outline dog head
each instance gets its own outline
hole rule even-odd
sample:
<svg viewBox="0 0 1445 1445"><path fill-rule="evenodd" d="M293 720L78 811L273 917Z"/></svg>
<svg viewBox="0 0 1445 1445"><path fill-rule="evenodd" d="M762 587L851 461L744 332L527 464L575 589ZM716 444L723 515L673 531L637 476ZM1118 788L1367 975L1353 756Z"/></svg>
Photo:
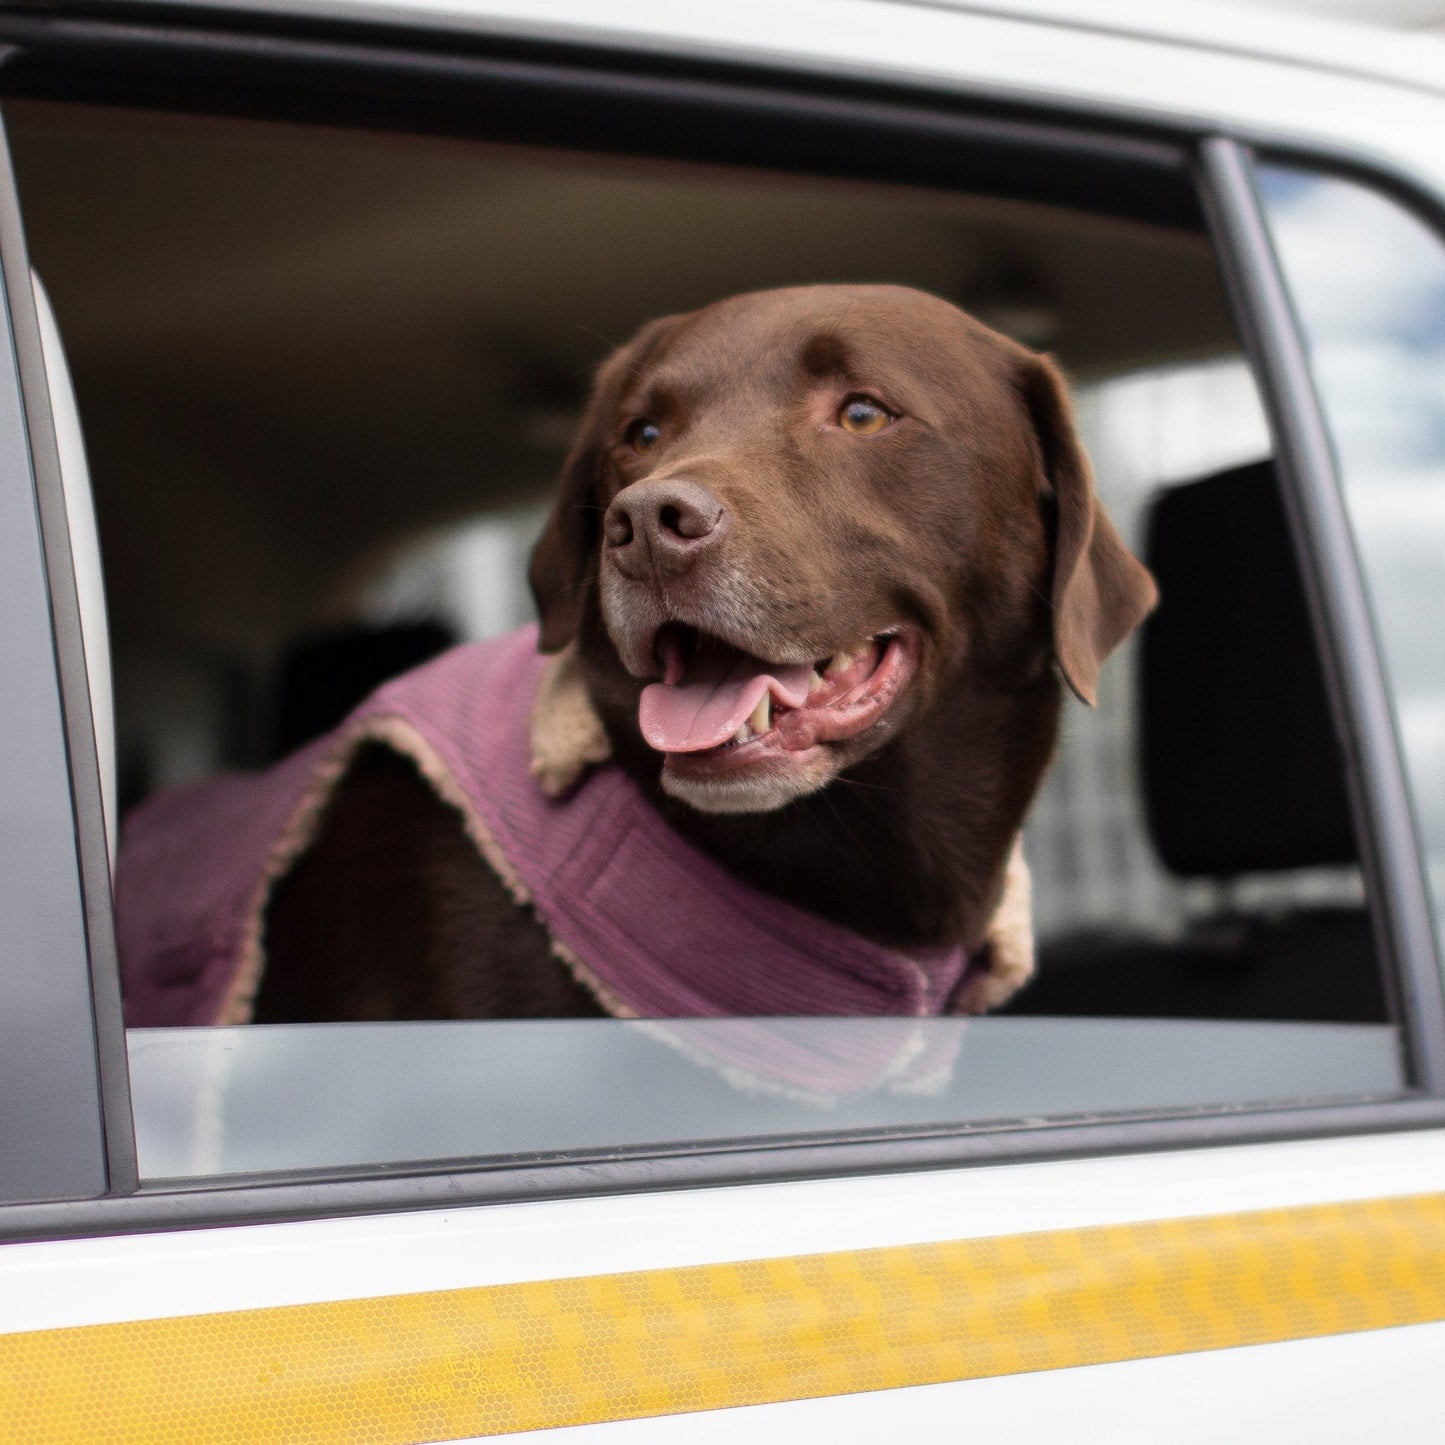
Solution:
<svg viewBox="0 0 1445 1445"><path fill-rule="evenodd" d="M651 323L602 366L531 569L545 652L584 640L589 678L606 697L605 717L628 716L657 757L663 791L707 813L763 812L815 791L902 732L966 675L975 686L1034 687L1056 667L1079 697L1093 703L1101 662L1154 605L1154 585L1100 509L1060 377L1052 365L938 298L897 286L812 286L744 295Z"/></svg>

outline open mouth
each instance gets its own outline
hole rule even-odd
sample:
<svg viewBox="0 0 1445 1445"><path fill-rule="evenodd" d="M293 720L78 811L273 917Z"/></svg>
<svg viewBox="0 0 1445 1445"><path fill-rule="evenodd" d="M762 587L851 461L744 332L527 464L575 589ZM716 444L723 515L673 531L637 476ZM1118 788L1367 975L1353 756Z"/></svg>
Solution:
<svg viewBox="0 0 1445 1445"><path fill-rule="evenodd" d="M862 639L853 646L805 664L772 663L688 626L673 622L660 629L654 646L664 679L643 689L638 721L648 745L669 756L688 754L698 762L805 751L819 744L858 735L883 717L915 670L918 648L914 632L896 628Z"/></svg>

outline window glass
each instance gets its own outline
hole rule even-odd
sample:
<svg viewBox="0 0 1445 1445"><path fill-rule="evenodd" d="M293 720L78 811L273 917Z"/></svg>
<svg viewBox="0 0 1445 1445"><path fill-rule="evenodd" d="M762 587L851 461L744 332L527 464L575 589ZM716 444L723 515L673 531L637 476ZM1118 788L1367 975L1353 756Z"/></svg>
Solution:
<svg viewBox="0 0 1445 1445"><path fill-rule="evenodd" d="M1413 792L1438 927L1445 921L1445 636L1445 244L1437 230L1394 198L1352 180L1271 164L1259 170L1259 182L1276 248L1302 325L1369 588Z"/></svg>
<svg viewBox="0 0 1445 1445"><path fill-rule="evenodd" d="M974 1020L766 1019L450 1022L131 1030L130 1060L141 1172L147 1178L264 1172L553 1151L605 1151L711 1140L914 1126L1080 1118L1395 1092L1401 1084L1395 1031L1386 1025L1137 1019L988 1017Z"/></svg>
<svg viewBox="0 0 1445 1445"><path fill-rule="evenodd" d="M24 100L6 106L35 264L51 296L75 381L92 471L113 643L123 876L143 819L175 816L206 799L206 845L191 856L146 854L149 896L190 917L184 944L153 936L146 997L131 992L130 1057L142 1172L152 1179L952 1123L975 1123L1389 1093L1403 1084L1329 726L1266 699L1320 685L1259 405L1203 230L1113 219L1020 199L442 139ZM1104 508L1163 589L1158 617L1104 665L1095 709L1069 701L1056 760L1025 828L1039 973L996 1017L956 1018L922 995L921 1017L875 1017L801 993L792 1007L721 1018L618 1004L574 944L553 950L555 1001L511 1017L480 993L385 995L335 941L411 924L346 894L337 933L316 945L344 967L284 973L269 943L331 885L316 840L396 785L398 730L372 737L344 806L306 788L326 771L309 752L375 688L462 643L505 637L534 616L526 574L598 363L646 321L750 289L829 281L895 282L944 296L1065 367ZM442 816L503 899L507 929L538 928L507 851L475 828L454 755L405 742L409 800L347 834L410 878L432 867ZM652 893L636 905L670 918L679 969L708 946L677 899L695 880L688 854L629 831L587 852L619 815L603 811L566 853L580 892L646 865ZM227 894L228 861L265 834L264 892ZM225 969L206 1018L145 1013ZM738 916L757 922L789 881L749 878ZM721 967L740 978L768 975L775 958L745 941ZM259 770L303 789L272 819L254 786ZM1261 587L1277 625L1255 625ZM1323 800L1302 830L1300 797ZM907 956L926 981L936 959ZM627 938L632 916L603 920Z"/></svg>

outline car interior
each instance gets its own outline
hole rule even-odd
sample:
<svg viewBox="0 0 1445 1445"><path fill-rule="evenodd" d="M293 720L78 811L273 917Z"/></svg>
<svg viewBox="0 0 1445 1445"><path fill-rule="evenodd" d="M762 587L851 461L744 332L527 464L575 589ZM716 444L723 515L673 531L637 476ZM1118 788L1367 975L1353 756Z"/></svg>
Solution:
<svg viewBox="0 0 1445 1445"><path fill-rule="evenodd" d="M1384 1022L1391 1011L1358 859L1341 751L1266 428L1201 216L1067 203L1030 181L963 186L579 148L28 96L3 105L34 269L55 319L46 361L55 397L68 364L84 451L66 473L91 479L97 541L74 522L88 504L83 482L71 510L78 573L104 578L86 637L97 718L114 717L113 823L157 791L228 770L262 766L333 726L378 683L456 642L502 633L532 617L524 568L595 365L645 320L743 290L820 281L890 280L944 295L1004 332L1056 355L1070 377L1104 505L1161 584L1159 612L1107 666L1097 710L1069 703L1060 755L1032 813L1025 844L1034 877L1040 974L1009 1009L1029 1015Z"/></svg>

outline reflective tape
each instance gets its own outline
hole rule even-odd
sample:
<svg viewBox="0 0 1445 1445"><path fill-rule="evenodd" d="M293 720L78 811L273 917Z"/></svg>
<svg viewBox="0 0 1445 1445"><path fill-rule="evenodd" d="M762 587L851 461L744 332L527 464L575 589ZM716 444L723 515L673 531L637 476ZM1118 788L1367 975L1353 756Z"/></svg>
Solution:
<svg viewBox="0 0 1445 1445"><path fill-rule="evenodd" d="M1445 1193L1378 1200L525 1283L0 1335L0 1439L10 1443L126 1441L130 1445L242 1442L418 1442L824 1396L1297 1339L1445 1319Z"/></svg>

